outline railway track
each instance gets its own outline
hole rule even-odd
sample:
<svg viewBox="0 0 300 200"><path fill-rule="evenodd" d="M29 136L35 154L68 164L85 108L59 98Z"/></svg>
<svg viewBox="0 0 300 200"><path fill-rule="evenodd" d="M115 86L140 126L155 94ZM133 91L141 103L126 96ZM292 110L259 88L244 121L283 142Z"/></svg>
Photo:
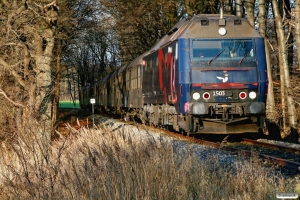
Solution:
<svg viewBox="0 0 300 200"><path fill-rule="evenodd" d="M261 147L266 147L274 149L279 149L282 153L279 155L273 155L274 154L278 154L278 152L274 152L270 150L268 154L264 153L261 153L255 150L246 150L242 148L238 147L227 146L223 146L222 149L224 149L228 151L237 152L242 155L247 156L255 156L269 163L271 163L279 166L288 168L293 170L298 173L299 171L300 173L300 162L296 162L290 159L282 158L280 155L283 155L287 151L291 152L296 155L292 156L292 157L297 156L297 152L299 152L300 150L292 148L279 145L264 143L266 142L261 142L253 140L245 139L244 138L245 144L254 144Z"/></svg>
<svg viewBox="0 0 300 200"><path fill-rule="evenodd" d="M300 173L300 158L296 160L298 161L297 162L287 158L286 159L281 157L280 156L280 155L285 154L285 158L289 155L295 155L290 157L294 158L298 158L300 153L300 149L293 148L280 145L277 145L268 143L244 138L242 142L243 144L247 144L249 148L254 147L248 145L255 145L261 147L266 147L270 149L274 149L280 151L282 154L278 155L274 155L272 154L277 154L271 151L267 154L265 153L261 153L251 149L249 150L235 146L228 145L226 142L222 143L218 142L214 142L206 140L201 139L193 138L175 133L168 132L168 134L173 136L199 144L232 152L232 153L244 156L249 157L253 156L261 159L265 162L289 169L293 171L293 173ZM289 152L289 154L287 155L285 152Z"/></svg>
<svg viewBox="0 0 300 200"><path fill-rule="evenodd" d="M298 173L299 171L300 173L300 164L299 162L295 162L291 160L278 157L261 153L256 152L251 150L247 150L230 146L224 145L223 145L220 143L211 142L203 140L201 140L195 139L197 140L196 142L201 144L228 151L244 156L250 157L253 156L257 157L269 163L275 164L279 166L288 168L293 170ZM290 150L293 148L283 148L285 147L279 145L277 148L279 148L282 150L287 149L285 150ZM274 148L278 145L270 145L270 147ZM299 149L295 149L295 151L299 151ZM247 142L250 142L250 140L247 140Z"/></svg>
<svg viewBox="0 0 300 200"><path fill-rule="evenodd" d="M242 143L250 145L252 145L251 148L253 148L255 152L256 151L264 152L266 153L256 153L260 158L269 160L269 161L281 166L291 168L296 171L300 172L300 158L299 153L300 155L300 149L281 145L279 144L273 144L265 142L254 140L252 140L244 138Z"/></svg>

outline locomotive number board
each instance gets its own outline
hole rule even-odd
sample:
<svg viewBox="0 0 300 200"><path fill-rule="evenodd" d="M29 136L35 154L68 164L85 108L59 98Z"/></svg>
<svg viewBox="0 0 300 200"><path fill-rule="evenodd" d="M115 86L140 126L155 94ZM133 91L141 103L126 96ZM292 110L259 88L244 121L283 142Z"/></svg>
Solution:
<svg viewBox="0 0 300 200"><path fill-rule="evenodd" d="M213 91L213 96L225 96L225 91Z"/></svg>

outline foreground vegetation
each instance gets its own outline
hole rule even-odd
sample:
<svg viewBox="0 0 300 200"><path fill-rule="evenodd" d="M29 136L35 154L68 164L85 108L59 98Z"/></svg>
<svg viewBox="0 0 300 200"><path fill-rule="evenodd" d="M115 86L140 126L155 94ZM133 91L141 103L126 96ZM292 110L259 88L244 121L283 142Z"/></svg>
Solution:
<svg viewBox="0 0 300 200"><path fill-rule="evenodd" d="M254 158L249 161L240 160L227 164L226 169L219 161L219 155L211 156L207 155L199 159L192 144L179 145L176 141L167 141L161 136L150 135L147 131L128 126L112 131L106 127L96 129L82 128L78 131L68 125L71 134L66 138L62 138L52 144L49 152L40 151L39 143L34 143L21 137L6 146L2 145L0 165L0 199L165 199L275 199L276 192L295 192L294 183L285 179L280 175L262 168Z"/></svg>

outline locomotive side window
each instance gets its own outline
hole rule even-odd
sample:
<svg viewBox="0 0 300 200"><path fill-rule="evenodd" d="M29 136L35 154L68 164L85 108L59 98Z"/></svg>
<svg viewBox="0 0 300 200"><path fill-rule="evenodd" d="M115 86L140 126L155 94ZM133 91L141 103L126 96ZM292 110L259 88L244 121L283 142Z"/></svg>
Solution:
<svg viewBox="0 0 300 200"><path fill-rule="evenodd" d="M221 40L217 39L209 40L199 40L195 39L191 41L191 46L192 50L191 53L191 57L193 61L208 61L213 62L218 61L240 61L241 59L246 60L254 60L255 54L254 48L253 44L254 44L252 39L225 39Z"/></svg>

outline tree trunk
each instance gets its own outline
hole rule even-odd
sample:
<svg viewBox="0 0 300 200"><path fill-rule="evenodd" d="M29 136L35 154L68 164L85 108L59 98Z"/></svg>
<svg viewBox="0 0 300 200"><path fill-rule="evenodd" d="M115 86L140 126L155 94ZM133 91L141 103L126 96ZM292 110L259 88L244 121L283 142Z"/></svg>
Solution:
<svg viewBox="0 0 300 200"><path fill-rule="evenodd" d="M292 32L292 27L291 25L287 25L285 29L285 30L287 37L287 59L288 65L290 69L290 72L294 72L292 71L293 69L292 67L293 63L293 53L294 55L293 48L293 44L294 36ZM291 15L290 15L292 12L290 2L289 0L285 0L282 2L283 10L283 14L281 15L282 19L283 17L287 20L285 21L291 21Z"/></svg>
<svg viewBox="0 0 300 200"><path fill-rule="evenodd" d="M235 1L236 5L236 16L242 18L242 0L237 0Z"/></svg>
<svg viewBox="0 0 300 200"><path fill-rule="evenodd" d="M289 70L288 66L286 50L284 34L282 23L281 24L282 19L280 15L278 7L277 2L276 0L272 0L273 16L274 14L276 29L277 39L279 56L280 64L280 75L283 76L284 81L285 85L283 86L286 93L287 101L287 107L289 122L290 127L292 136L296 134L297 132L297 117L295 109L294 101L292 97L293 93L292 92L290 81Z"/></svg>
<svg viewBox="0 0 300 200"><path fill-rule="evenodd" d="M259 0L259 9L258 18L259 28L259 32L262 37L264 37L265 44L265 48L267 65L268 85L267 106L266 104L267 112L266 112L268 120L275 122L277 121L276 118L277 115L275 109L275 101L273 89L273 83L271 71L271 62L270 53L267 40L266 37L266 7L265 0Z"/></svg>
<svg viewBox="0 0 300 200"><path fill-rule="evenodd" d="M295 0L295 29L296 29L295 32L295 36L297 51L298 68L300 71L300 0Z"/></svg>
<svg viewBox="0 0 300 200"><path fill-rule="evenodd" d="M247 0L249 1L244 1L244 3L246 10L247 14L247 18L250 24L254 27L254 4L255 0Z"/></svg>
<svg viewBox="0 0 300 200"><path fill-rule="evenodd" d="M61 42L59 39L56 44L56 50L55 55L56 53L56 64L54 70L52 71L53 79L53 83L52 81L53 87L52 108L52 113L51 117L52 125L53 129L52 127L51 137L56 139L57 135L55 130L57 129L57 124L56 124L58 113L58 106L59 102L60 94L61 68Z"/></svg>
<svg viewBox="0 0 300 200"><path fill-rule="evenodd" d="M232 12L232 0L224 0L224 8L225 6L224 13L227 14L231 14Z"/></svg>
<svg viewBox="0 0 300 200"><path fill-rule="evenodd" d="M3 92L2 95L6 96L11 105L18 109L18 113L23 115L23 125L16 120L19 135L20 133L27 134L28 130L32 133L35 132L35 136L40 142L45 151L49 148L52 128L51 117L52 80L51 73L51 65L53 53L58 7L55 0L45 1L38 3L27 0L23 0L21 4L11 4L6 1L1 1L1 8L7 11L2 13L5 20L0 21L1 26L6 28L1 30L1 35L2 47L4 51L0 51L0 65L9 77L14 80L13 91L3 91L7 88L0 88ZM5 94L10 93L9 97Z"/></svg>
<svg viewBox="0 0 300 200"><path fill-rule="evenodd" d="M287 126L286 113L286 94L285 88L284 71L282 66L283 64L282 59L284 59L280 56L278 58L280 74L280 83L281 101L281 107L282 115L280 124L282 127L281 136L282 138L286 138L288 136L287 132L288 130ZM279 56L281 53L279 48L278 52Z"/></svg>

